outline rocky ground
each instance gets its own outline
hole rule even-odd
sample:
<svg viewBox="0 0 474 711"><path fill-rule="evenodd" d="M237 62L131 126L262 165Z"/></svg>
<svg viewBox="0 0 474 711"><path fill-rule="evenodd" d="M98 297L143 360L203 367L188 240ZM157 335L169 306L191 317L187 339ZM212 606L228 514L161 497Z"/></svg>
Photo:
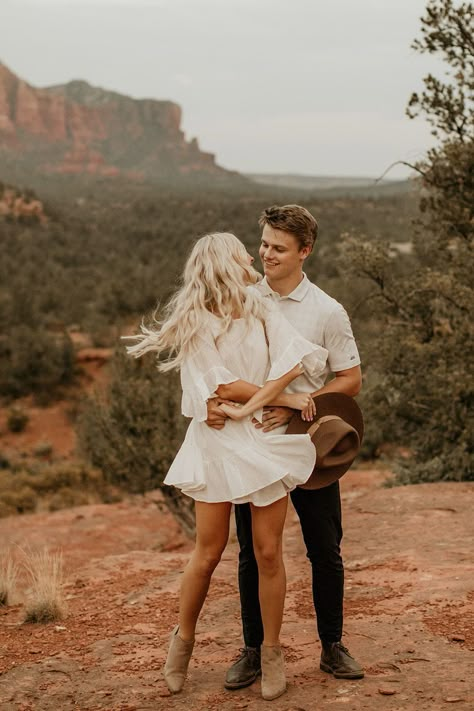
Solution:
<svg viewBox="0 0 474 711"><path fill-rule="evenodd" d="M310 711L336 708L400 711L474 708L472 680L474 628L472 485L448 483L388 489L382 487L383 471L352 471L343 481L345 527L344 552L346 567L345 643L366 668L365 679L352 682L337 680L318 669L319 651L311 600L310 571L295 514L290 510L285 537L288 578L288 592L283 632L289 685L287 694L270 703L260 699L259 683L235 693L223 690L224 673L241 645L236 572L237 547L234 532L214 579L199 626L198 641L184 692L171 698L161 677L169 633L176 619L179 577L192 547L169 515L158 508L159 495L117 504L88 506L47 514L42 513L0 520L1 545L62 548L67 570L67 618L59 624L22 625L23 602L28 592L21 579L16 601L0 611L0 711L133 710L233 711L239 709L286 711Z"/></svg>

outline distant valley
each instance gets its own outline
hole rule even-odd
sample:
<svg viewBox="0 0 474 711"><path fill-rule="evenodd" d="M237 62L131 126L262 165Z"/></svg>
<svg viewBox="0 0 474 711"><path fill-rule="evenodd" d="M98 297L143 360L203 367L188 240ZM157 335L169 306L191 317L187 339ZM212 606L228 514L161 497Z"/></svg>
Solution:
<svg viewBox="0 0 474 711"><path fill-rule="evenodd" d="M261 185L297 190L305 190L313 192L322 191L338 191L354 193L372 191L388 193L410 192L413 188L413 180L387 180L377 181L378 178L337 176L327 176L292 174L254 173L245 173L245 177Z"/></svg>

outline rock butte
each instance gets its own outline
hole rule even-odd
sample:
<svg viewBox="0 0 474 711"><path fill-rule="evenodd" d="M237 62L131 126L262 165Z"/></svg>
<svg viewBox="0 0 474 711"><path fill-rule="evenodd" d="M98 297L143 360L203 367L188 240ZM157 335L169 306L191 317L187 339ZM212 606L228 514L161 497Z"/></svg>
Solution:
<svg viewBox="0 0 474 711"><path fill-rule="evenodd" d="M223 169L216 164L214 155L200 150L197 139L186 140L181 127L181 108L174 102L149 99L136 99L89 85L86 81L75 80L63 85L39 89L29 85L0 62L0 156L3 163L14 163L17 169L26 169L38 174L79 174L111 177L121 175L134 180L176 178L197 174L218 178L237 178L237 174Z"/></svg>

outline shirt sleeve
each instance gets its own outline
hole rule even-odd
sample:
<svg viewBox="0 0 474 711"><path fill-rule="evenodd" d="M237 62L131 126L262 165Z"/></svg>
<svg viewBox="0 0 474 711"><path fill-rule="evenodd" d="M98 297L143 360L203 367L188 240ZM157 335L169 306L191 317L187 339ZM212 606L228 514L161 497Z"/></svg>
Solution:
<svg viewBox="0 0 474 711"><path fill-rule="evenodd" d="M360 365L361 361L355 340L353 334L349 317L342 305L338 304L329 317L325 327L324 336L324 344L328 352L328 361L331 372L335 373L344 370Z"/></svg>
<svg viewBox="0 0 474 711"><path fill-rule="evenodd" d="M292 326L275 305L270 303L265 320L265 330L269 349L270 361L270 370L266 380L274 380L289 372L300 362L307 374L311 377L316 377L325 370L328 353L326 349L307 340Z"/></svg>
<svg viewBox="0 0 474 711"><path fill-rule="evenodd" d="M214 338L211 333L204 330L199 336L195 351L187 356L182 363L180 372L182 391L182 402L181 411L184 416L194 418L199 421L205 421L207 417L207 400L215 396L215 392L219 385L234 382L240 378L227 369L216 346Z"/></svg>

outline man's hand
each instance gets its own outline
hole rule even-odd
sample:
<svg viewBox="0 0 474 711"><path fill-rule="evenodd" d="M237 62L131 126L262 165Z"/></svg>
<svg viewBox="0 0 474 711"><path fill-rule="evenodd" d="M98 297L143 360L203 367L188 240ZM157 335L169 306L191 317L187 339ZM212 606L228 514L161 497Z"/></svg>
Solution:
<svg viewBox="0 0 474 711"><path fill-rule="evenodd" d="M208 416L206 420L206 424L210 427L219 430L223 429L225 425L225 422L228 416L224 412L219 406L225 401L218 398L211 398L207 403L207 412Z"/></svg>
<svg viewBox="0 0 474 711"><path fill-rule="evenodd" d="M262 423L260 423L255 419L251 420L257 429L263 429L264 432L268 432L288 423L295 412L293 409L285 407L265 407L263 412Z"/></svg>

